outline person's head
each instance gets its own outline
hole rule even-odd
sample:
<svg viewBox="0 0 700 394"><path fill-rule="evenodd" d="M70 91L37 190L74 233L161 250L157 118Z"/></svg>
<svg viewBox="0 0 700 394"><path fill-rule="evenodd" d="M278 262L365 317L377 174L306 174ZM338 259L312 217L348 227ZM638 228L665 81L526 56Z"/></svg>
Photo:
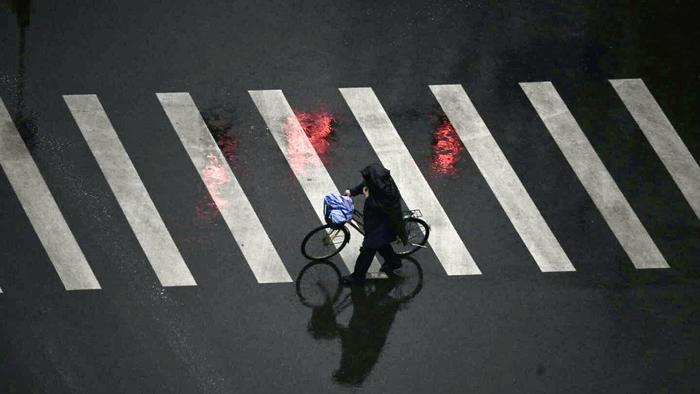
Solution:
<svg viewBox="0 0 700 394"><path fill-rule="evenodd" d="M384 167L379 163L372 163L364 168L360 171L363 178L365 184L370 190L371 193L373 188L374 189L378 187L378 183L379 183L383 180L387 180L391 178L389 170Z"/></svg>
<svg viewBox="0 0 700 394"><path fill-rule="evenodd" d="M399 201L400 197L399 191L394 182L389 170L378 163L374 163L365 167L361 172L365 184L368 188L369 194L382 203L393 204Z"/></svg>

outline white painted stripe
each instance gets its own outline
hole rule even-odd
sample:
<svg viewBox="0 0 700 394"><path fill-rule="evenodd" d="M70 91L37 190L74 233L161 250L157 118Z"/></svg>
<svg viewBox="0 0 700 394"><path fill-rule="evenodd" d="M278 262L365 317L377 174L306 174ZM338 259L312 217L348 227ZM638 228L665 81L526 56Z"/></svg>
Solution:
<svg viewBox="0 0 700 394"><path fill-rule="evenodd" d="M700 218L700 167L644 83L641 79L618 79L609 81L637 123L647 139L676 183L698 218Z"/></svg>
<svg viewBox="0 0 700 394"><path fill-rule="evenodd" d="M101 289L99 284L66 222L40 172L17 131L3 102L0 99L0 163L6 175L46 252L58 274L66 290Z"/></svg>
<svg viewBox="0 0 700 394"><path fill-rule="evenodd" d="M292 282L291 278L248 199L215 141L189 93L157 93L158 98L194 165L208 189L258 282L263 283L279 283ZM211 166L215 167L216 171L222 172L222 181L214 184L207 177L207 171L211 171Z"/></svg>
<svg viewBox="0 0 700 394"><path fill-rule="evenodd" d="M323 215L323 199L326 194L337 193L340 189L335 184L308 138L281 90L263 90L259 91L248 91L280 149L288 162L307 197L322 223L326 224ZM362 236L349 226L348 227L353 233L348 244L341 250L340 254L348 269L352 272L362 241ZM371 274L379 271L379 261L375 258L370 269ZM294 146L289 146L288 141L294 141Z"/></svg>
<svg viewBox="0 0 700 394"><path fill-rule="evenodd" d="M640 269L657 268L669 268L667 263L599 157L554 87L551 82L534 82L530 83L519 83L572 168L636 268Z"/></svg>
<svg viewBox="0 0 700 394"><path fill-rule="evenodd" d="M383 165L390 170L406 204L413 209L420 209L425 219L431 226L431 238L429 242L448 275L468 275L481 273L479 269L449 219L394 127L371 88L341 88L340 91Z"/></svg>
<svg viewBox="0 0 700 394"><path fill-rule="evenodd" d="M465 91L461 85L431 85L430 88L499 202L541 270L545 272L564 271L574 271L575 269L503 153Z"/></svg>
<svg viewBox="0 0 700 394"><path fill-rule="evenodd" d="M196 283L170 235L146 189L96 95L63 95L64 99L128 221L144 252L163 286L194 286Z"/></svg>

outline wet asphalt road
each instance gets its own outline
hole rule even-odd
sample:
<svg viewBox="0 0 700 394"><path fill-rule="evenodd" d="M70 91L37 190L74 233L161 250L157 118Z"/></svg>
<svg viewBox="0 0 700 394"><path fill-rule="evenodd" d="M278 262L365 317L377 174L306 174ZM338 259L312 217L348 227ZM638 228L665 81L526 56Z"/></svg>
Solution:
<svg viewBox="0 0 700 394"><path fill-rule="evenodd" d="M65 291L6 177L0 174L0 392L334 392L355 388L369 392L680 392L698 390L700 222L607 80L614 78L642 78L695 158L700 158L700 34L691 2L639 2L633 6L591 2L504 2L500 5L472 2L246 2L210 2L204 7L181 2L85 5L74 2L35 2L25 11L4 2L0 12L0 94L103 289L91 291ZM310 309L299 301L293 284L258 284L165 116L155 92L189 92L213 131L232 135L230 165L293 278L307 263L298 251L301 239L319 220L246 91L281 88L295 111L328 111L336 120L324 163L337 184L351 186L359 181L359 168L378 160L337 88L371 86L484 275L448 277L430 249L414 255L423 272L421 292L405 302L387 302L381 297L389 282L376 282L370 295L345 289L350 305L334 320L332 311ZM578 271L542 274L468 154L462 150L448 175L436 170L433 133L441 121L441 112L427 84L463 84L495 138ZM196 287L162 288L61 97L65 94L97 94L197 283ZM529 81L552 81L669 264L668 270L636 270L517 84Z"/></svg>

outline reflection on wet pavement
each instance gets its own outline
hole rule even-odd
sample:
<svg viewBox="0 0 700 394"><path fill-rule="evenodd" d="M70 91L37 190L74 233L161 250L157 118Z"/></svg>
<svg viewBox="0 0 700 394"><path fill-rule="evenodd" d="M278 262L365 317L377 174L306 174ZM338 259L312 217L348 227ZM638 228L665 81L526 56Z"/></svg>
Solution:
<svg viewBox="0 0 700 394"><path fill-rule="evenodd" d="M304 130L312 145L325 164L327 151L331 144L331 139L336 121L334 115L327 111L323 110L313 112L307 112L295 111L295 115Z"/></svg>
<svg viewBox="0 0 700 394"><path fill-rule="evenodd" d="M220 215L219 207L225 206L231 202L226 200L219 191L230 180L225 168L226 163L221 163L213 150L207 157L207 166L200 171L206 187L201 198L196 207L196 213L198 218L204 221L209 222ZM236 168L238 163L236 153L238 143L233 130L233 117L230 111L223 107L218 106L202 112L202 116L212 136L216 142L217 146L211 146L212 150L219 149L232 169Z"/></svg>
<svg viewBox="0 0 700 394"><path fill-rule="evenodd" d="M221 188L231 180L224 167L225 163L220 163L216 155L212 154L207 156L207 165L202 171L202 177L205 183L207 190L211 197L211 200L207 199L197 206L197 211L201 218L212 219L218 215L219 211L216 207L223 207L231 203L224 198Z"/></svg>
<svg viewBox="0 0 700 394"><path fill-rule="evenodd" d="M304 131L306 137L297 133L287 133L287 150L290 156L290 164L295 171L301 171L303 174L304 169L311 165L316 165L317 161L306 151L307 143L299 139L307 138L313 147L321 161L325 165L329 164L328 151L331 145L334 129L335 131L336 121L334 115L322 109L317 111L311 112L294 111L296 119L288 119L289 128L292 128L295 121L298 121Z"/></svg>
<svg viewBox="0 0 700 394"><path fill-rule="evenodd" d="M9 2L12 10L16 15L17 25L19 29L17 49L17 59L18 63L17 74L15 81L16 111L15 119L16 127L26 144L28 149L32 151L36 143L35 138L37 131L36 118L36 114L26 109L25 102L26 57L26 31L30 24L31 16L31 1L27 0L13 0Z"/></svg>
<svg viewBox="0 0 700 394"><path fill-rule="evenodd" d="M333 374L333 379L341 385L360 386L370 374L378 359L387 340L390 329L397 313L421 291L423 283L423 272L417 261L411 258L404 258L402 267L386 279L380 280L368 280L364 286L352 286L348 288L342 288L339 281L341 272L329 261L312 262L303 268L297 279L296 287L298 296L303 304L312 308L308 329L313 338L319 340L340 340L342 353L339 366ZM349 321L344 324L348 317L344 311L352 310Z"/></svg>
<svg viewBox="0 0 700 394"><path fill-rule="evenodd" d="M446 116L442 115L439 124L433 132L433 136L432 149L433 153L432 158L432 171L437 174L448 176L456 175L457 172L456 165L460 158L460 153L464 148L454 128Z"/></svg>

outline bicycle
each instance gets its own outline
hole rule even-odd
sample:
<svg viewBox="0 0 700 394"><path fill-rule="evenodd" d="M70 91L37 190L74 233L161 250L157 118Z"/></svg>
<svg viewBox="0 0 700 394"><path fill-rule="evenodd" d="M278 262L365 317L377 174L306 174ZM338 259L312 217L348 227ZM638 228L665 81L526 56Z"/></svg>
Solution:
<svg viewBox="0 0 700 394"><path fill-rule="evenodd" d="M363 215L355 209L351 220L344 224L339 225L331 223L327 220L327 224L314 229L307 234L301 243L301 253L310 260L324 260L336 255L347 245L351 236L346 224L354 228L364 236ZM401 257L407 256L426 246L430 231L429 225L421 219L422 213L418 209L403 211L402 221L407 235L406 245L398 237L391 244L396 254Z"/></svg>

